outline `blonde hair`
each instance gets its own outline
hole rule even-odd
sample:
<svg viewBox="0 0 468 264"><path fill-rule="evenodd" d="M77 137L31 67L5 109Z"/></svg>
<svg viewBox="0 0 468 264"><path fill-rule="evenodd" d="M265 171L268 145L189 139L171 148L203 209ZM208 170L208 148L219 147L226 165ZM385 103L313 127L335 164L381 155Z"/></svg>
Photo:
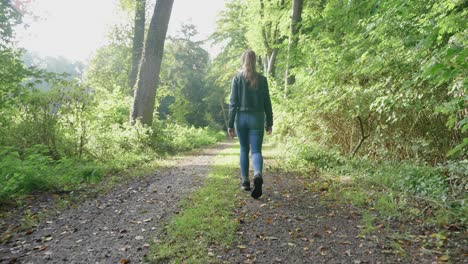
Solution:
<svg viewBox="0 0 468 264"><path fill-rule="evenodd" d="M257 87L257 81L256 60L256 55L254 51L249 49L244 51L241 56L242 68L242 74L251 88L256 89Z"/></svg>

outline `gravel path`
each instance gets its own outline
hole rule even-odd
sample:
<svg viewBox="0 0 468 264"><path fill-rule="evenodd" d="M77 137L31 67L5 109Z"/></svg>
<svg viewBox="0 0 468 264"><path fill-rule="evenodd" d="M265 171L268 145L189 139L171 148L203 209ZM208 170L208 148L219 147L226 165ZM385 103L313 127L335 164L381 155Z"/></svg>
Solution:
<svg viewBox="0 0 468 264"><path fill-rule="evenodd" d="M286 172L275 172L267 169L264 178L264 194L259 200L251 199L248 192L244 193L236 213L237 219L241 223L239 233L240 241L221 257L222 263L292 263L296 264L305 263L339 263L348 264L371 263L436 263L433 256L423 255L418 252L410 256L401 256L392 254L384 230L379 230L375 233L364 238L360 234L361 217L358 210L348 205L323 200L320 193L313 192L304 187L304 182L310 182L312 179L305 179ZM272 160L267 159L266 164L271 164Z"/></svg>
<svg viewBox="0 0 468 264"><path fill-rule="evenodd" d="M140 178L124 186L117 187L114 191L83 203L77 207L64 211L36 227L31 234L19 233L5 245L0 245L0 263L126 263L127 259L131 263L142 263L145 255L148 251L149 244L163 220L178 212L179 201L202 184L204 176L208 174L214 156L221 150L228 147L230 143L223 143L190 156L185 156L176 160L176 165L169 168L164 168L152 175Z"/></svg>

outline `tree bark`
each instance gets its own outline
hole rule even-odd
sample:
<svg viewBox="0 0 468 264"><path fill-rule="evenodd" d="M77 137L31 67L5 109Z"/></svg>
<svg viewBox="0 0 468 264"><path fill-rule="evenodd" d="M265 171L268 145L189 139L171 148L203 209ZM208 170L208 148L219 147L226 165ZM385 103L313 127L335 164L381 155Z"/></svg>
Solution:
<svg viewBox="0 0 468 264"><path fill-rule="evenodd" d="M290 71L294 66L293 60L296 59L291 57L291 53L293 53L297 47L298 39L297 37L302 19L303 0L293 0L292 13L290 29L290 33L288 46L287 57L287 62L285 76L285 97L288 93L288 85L295 83L295 75L291 74Z"/></svg>
<svg viewBox="0 0 468 264"><path fill-rule="evenodd" d="M142 55L144 40L145 22L145 18L146 0L136 0L136 4L134 26L133 46L132 51L132 65L131 72L129 77L129 81L130 93L133 97L134 92L134 88L138 72L138 69Z"/></svg>
<svg viewBox="0 0 468 264"><path fill-rule="evenodd" d="M221 96L220 99L220 104L222 111L223 118L226 130L229 126L228 125L228 119L225 109L224 105L225 103L223 98Z"/></svg>
<svg viewBox="0 0 468 264"><path fill-rule="evenodd" d="M278 50L276 47L271 54L269 59L268 62L268 66L267 75L269 76L273 76L275 75L275 71L276 67L275 66Z"/></svg>
<svg viewBox="0 0 468 264"><path fill-rule="evenodd" d="M131 114L131 122L135 123L136 120L140 120L143 124L150 125L152 124L156 92L159 82L159 77L166 35L174 0L157 0L155 6L148 33L144 47L136 82L136 87L133 106Z"/></svg>

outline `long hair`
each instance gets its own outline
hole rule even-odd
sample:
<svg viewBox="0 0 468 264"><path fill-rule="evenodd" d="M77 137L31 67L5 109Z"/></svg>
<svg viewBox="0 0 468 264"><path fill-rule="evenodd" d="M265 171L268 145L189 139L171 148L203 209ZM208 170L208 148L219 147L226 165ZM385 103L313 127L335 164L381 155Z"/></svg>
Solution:
<svg viewBox="0 0 468 264"><path fill-rule="evenodd" d="M256 89L257 87L257 82L256 59L256 55L254 51L249 49L244 51L241 56L242 68L242 74L251 88Z"/></svg>

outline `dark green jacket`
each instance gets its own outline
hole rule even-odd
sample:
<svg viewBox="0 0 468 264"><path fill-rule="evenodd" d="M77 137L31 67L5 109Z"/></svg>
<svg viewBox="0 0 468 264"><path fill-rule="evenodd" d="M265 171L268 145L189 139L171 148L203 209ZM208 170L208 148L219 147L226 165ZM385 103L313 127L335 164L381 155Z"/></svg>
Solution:
<svg viewBox="0 0 468 264"><path fill-rule="evenodd" d="M267 78L258 73L258 84L256 89L251 88L242 75L242 73L238 73L232 80L232 85L229 108L229 127L233 129L236 115L239 111L243 112L262 112L266 114L266 127L272 127L273 123L273 116L270 96L269 92Z"/></svg>

